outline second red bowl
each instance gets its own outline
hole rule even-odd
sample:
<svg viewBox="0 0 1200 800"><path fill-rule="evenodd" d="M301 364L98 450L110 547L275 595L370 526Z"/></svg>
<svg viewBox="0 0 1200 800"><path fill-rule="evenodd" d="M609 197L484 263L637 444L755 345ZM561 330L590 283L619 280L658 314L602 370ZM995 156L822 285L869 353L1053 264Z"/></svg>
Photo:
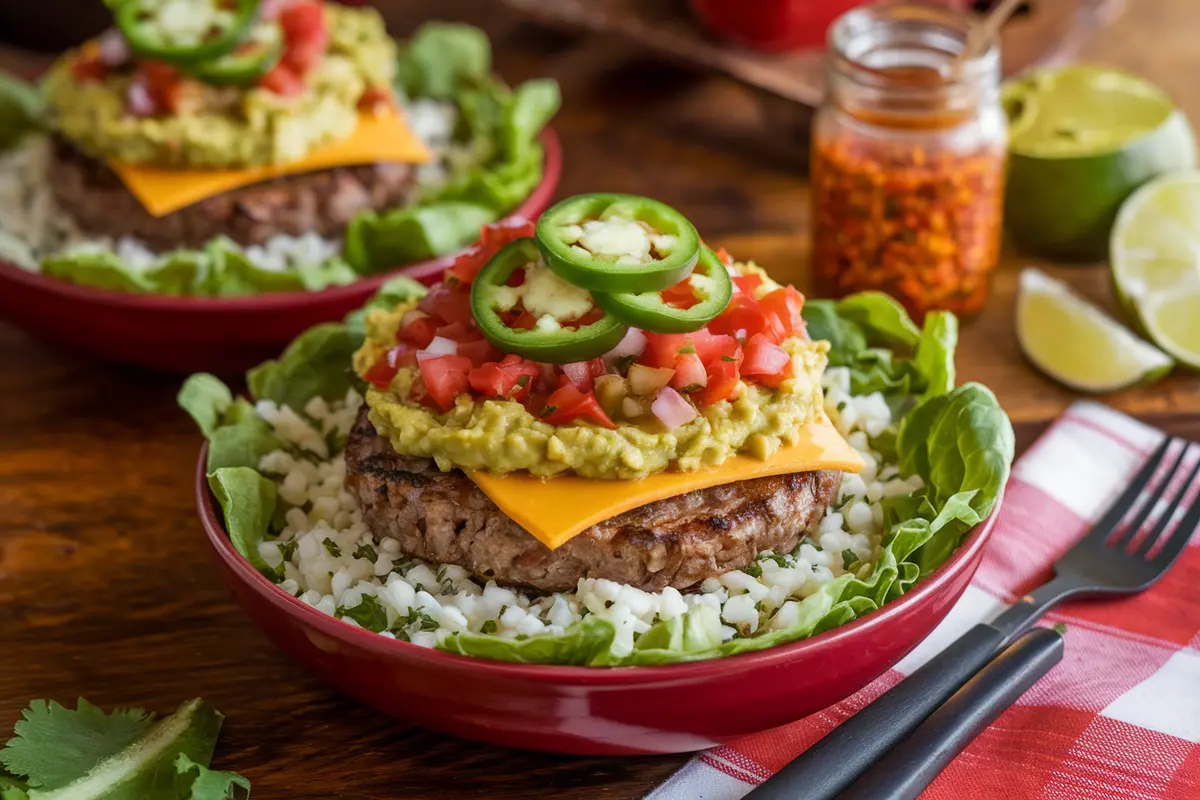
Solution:
<svg viewBox="0 0 1200 800"><path fill-rule="evenodd" d="M318 292L278 293L236 298L199 298L133 294L70 284L0 261L0 318L54 343L108 361L172 372L207 371L225 375L239 372L278 354L288 342L313 325L339 319L361 306L389 278L404 274L427 283L435 282L456 257L456 253ZM541 136L545 151L544 177L525 201L508 216L534 219L548 207L561 177L562 153L558 136L548 127Z"/></svg>

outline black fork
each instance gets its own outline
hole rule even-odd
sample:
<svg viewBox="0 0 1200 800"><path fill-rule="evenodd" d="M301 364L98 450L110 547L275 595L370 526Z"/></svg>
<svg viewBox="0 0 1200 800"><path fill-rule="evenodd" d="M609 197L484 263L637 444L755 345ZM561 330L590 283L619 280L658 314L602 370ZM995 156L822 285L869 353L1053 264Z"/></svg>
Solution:
<svg viewBox="0 0 1200 800"><path fill-rule="evenodd" d="M1200 499L1193 500L1175 527L1171 526L1200 470L1200 453L1186 441L1168 436L1147 460L1128 487L1078 543L1054 564L1055 577L1024 597L990 623L978 624L915 672L844 723L746 796L755 800L831 800L908 735L1001 649L1033 624L1046 611L1069 597L1133 594L1147 589L1173 564L1200 523ZM1185 471L1184 462L1190 450L1197 462ZM1167 495L1171 498L1160 514L1154 512ZM1187 472L1181 486L1176 480Z"/></svg>

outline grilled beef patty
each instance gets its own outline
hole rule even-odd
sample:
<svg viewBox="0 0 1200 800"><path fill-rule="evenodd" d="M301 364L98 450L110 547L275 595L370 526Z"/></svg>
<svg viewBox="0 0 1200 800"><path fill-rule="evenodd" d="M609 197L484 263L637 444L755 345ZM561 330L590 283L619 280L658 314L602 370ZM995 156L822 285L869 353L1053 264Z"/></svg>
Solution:
<svg viewBox="0 0 1200 800"><path fill-rule="evenodd" d="M411 199L415 185L415 170L408 164L374 164L289 175L215 196L158 218L150 215L106 163L81 154L62 139L57 140L49 177L57 203L87 235L137 238L156 252L198 246L223 233L242 245L260 244L278 234L299 235L311 230L328 237L340 237L348 221L360 211L384 209L402 205Z"/></svg>
<svg viewBox="0 0 1200 800"><path fill-rule="evenodd" d="M430 459L399 456L369 422L365 407L345 448L347 485L360 499L364 521L375 536L397 538L404 553L440 564L459 564L478 578L550 592L573 590L580 578L604 578L654 592L670 586L683 591L696 587L702 580L749 565L760 551L790 552L820 520L841 482L838 471L817 471L753 479L699 490L648 504L593 526L552 551L510 519L461 471L441 472Z"/></svg>

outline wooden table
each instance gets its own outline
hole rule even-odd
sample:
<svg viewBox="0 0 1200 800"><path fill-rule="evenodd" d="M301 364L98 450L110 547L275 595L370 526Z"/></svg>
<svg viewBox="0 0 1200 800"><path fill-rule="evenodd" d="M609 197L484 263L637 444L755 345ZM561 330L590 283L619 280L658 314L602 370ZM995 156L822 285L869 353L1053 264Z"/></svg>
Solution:
<svg viewBox="0 0 1200 800"><path fill-rule="evenodd" d="M257 798L609 798L627 800L641 796L685 761L685 756L615 759L562 757L505 751L413 729L336 695L278 653L234 605L208 556L193 508L191 480L200 437L173 402L179 379L110 367L56 350L0 324L0 643L0 723L6 730L30 697L46 697L68 702L80 694L103 706L138 705L164 712L200 693L229 715L214 763L249 776ZM609 43L589 43L517 29L488 3L487 26L499 36L500 66L512 79L548 73L563 81L567 106L557 122L568 156L561 194L607 189L653 194L677 206L695 220L707 239L803 283L809 218L801 140L749 143L743 136L758 109L741 88L642 61ZM1018 258L1008 255L986 313L963 331L958 363L960 378L981 380L993 388L1015 421L1022 450L1075 396L1034 373L1019 356L1010 323ZM1145 2L1087 48L1089 58L1126 66L1164 85L1200 120L1200 55L1191 42L1192 0ZM1180 434L1200 439L1200 379L1179 375L1105 400ZM1053 269L1091 297L1109 302L1104 270L1098 267ZM481 4L439 3L439 14L479 19ZM405 33L412 25L397 13L395 31Z"/></svg>

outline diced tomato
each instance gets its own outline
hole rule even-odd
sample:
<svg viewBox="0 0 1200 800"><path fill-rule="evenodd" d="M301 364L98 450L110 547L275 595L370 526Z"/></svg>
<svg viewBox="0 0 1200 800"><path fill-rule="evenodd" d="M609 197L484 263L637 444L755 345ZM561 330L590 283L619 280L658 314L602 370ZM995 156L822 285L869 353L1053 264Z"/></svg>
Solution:
<svg viewBox="0 0 1200 800"><path fill-rule="evenodd" d="M457 350L458 355L466 357L477 367L491 361L498 361L502 356L501 352L485 339L460 343Z"/></svg>
<svg viewBox="0 0 1200 800"><path fill-rule="evenodd" d="M441 327L436 330L436 335L445 338L461 343L476 341L481 338L480 334L476 331L474 327L465 327L461 322L457 322Z"/></svg>
<svg viewBox="0 0 1200 800"><path fill-rule="evenodd" d="M485 248L489 248L493 254L502 247L519 238L532 237L535 231L534 223L518 217L482 226L480 242Z"/></svg>
<svg viewBox="0 0 1200 800"><path fill-rule="evenodd" d="M702 363L708 365L723 356L737 356L740 362L741 355L737 341L733 336L722 334L713 334L705 327L691 334L694 347Z"/></svg>
<svg viewBox="0 0 1200 800"><path fill-rule="evenodd" d="M577 329L590 325L600 320L605 316L605 312L601 309L597 307L593 308L580 317L565 323L564 327Z"/></svg>
<svg viewBox="0 0 1200 800"><path fill-rule="evenodd" d="M504 319L507 325L514 330L532 330L535 326L537 322L537 318L531 313L523 308L519 310L515 309L508 312Z"/></svg>
<svg viewBox="0 0 1200 800"><path fill-rule="evenodd" d="M745 275L739 275L731 277L736 290L743 292L752 296L757 288L762 285L763 281L762 276L755 274L749 274Z"/></svg>
<svg viewBox="0 0 1200 800"><path fill-rule="evenodd" d="M418 348L426 348L435 336L439 325L438 321L423 311L413 309L403 314L397 333L397 338L402 341L413 344Z"/></svg>
<svg viewBox="0 0 1200 800"><path fill-rule="evenodd" d="M444 355L425 359L419 363L421 378L431 398L441 410L446 410L453 406L457 396L467 391L469 385L468 374L472 367L470 360L462 355Z"/></svg>
<svg viewBox="0 0 1200 800"><path fill-rule="evenodd" d="M102 81L107 78L109 71L108 67L96 56L82 56L74 61L71 65L70 70L73 77L79 82L96 81Z"/></svg>
<svg viewBox="0 0 1200 800"><path fill-rule="evenodd" d="M467 248L458 255L453 263L446 271L444 277L446 281L451 283L458 282L470 285L478 273L487 262L486 248L480 243L475 243Z"/></svg>
<svg viewBox="0 0 1200 800"><path fill-rule="evenodd" d="M637 362L654 368L674 368L682 356L688 352L696 352L690 334L665 334L646 332L647 344Z"/></svg>
<svg viewBox="0 0 1200 800"><path fill-rule="evenodd" d="M286 45L280 64L286 65L296 75L303 76L320 62L328 46L329 35L322 6L319 2L297 2L283 9L279 15L279 23L283 29Z"/></svg>
<svg viewBox="0 0 1200 800"><path fill-rule="evenodd" d="M739 367L739 360L725 360L721 358L708 367L708 377L706 386L692 397L699 406L707 406L732 397L740 380Z"/></svg>
<svg viewBox="0 0 1200 800"><path fill-rule="evenodd" d="M745 360L741 367L742 376L769 387L776 387L791 374L791 357L783 348L772 342L764 334L756 334L748 341L745 352Z"/></svg>
<svg viewBox="0 0 1200 800"><path fill-rule="evenodd" d="M603 410L592 392L582 392L573 385L569 383L555 390L548 398L540 416L547 423L553 425L562 425L578 419L594 423L606 428L613 429L617 427Z"/></svg>
<svg viewBox="0 0 1200 800"><path fill-rule="evenodd" d="M506 286L514 288L520 287L524 284L526 277L526 270L522 268L513 271L508 277L505 282Z"/></svg>
<svg viewBox="0 0 1200 800"><path fill-rule="evenodd" d="M805 334L805 325L802 315L804 296L793 286L789 285L774 290L762 297L759 301L760 306L766 314L773 316L778 320L786 337L801 336Z"/></svg>
<svg viewBox="0 0 1200 800"><path fill-rule="evenodd" d="M417 364L415 355L417 347L405 344L401 344L388 350L381 359L370 368L365 375L365 380L380 389L387 389L394 377L401 367L411 367Z"/></svg>
<svg viewBox="0 0 1200 800"><path fill-rule="evenodd" d="M468 330L474 326L474 320L470 306L470 291L469 286L462 284L449 285L445 283L433 285L418 305L418 309L438 318L445 324L461 323Z"/></svg>
<svg viewBox="0 0 1200 800"><path fill-rule="evenodd" d="M259 8L259 15L262 20L276 20L283 11L301 0L263 0Z"/></svg>
<svg viewBox="0 0 1200 800"><path fill-rule="evenodd" d="M366 88L360 97L357 106L359 111L373 113L387 109L393 105L394 97L391 91L387 88L373 85Z"/></svg>
<svg viewBox="0 0 1200 800"><path fill-rule="evenodd" d="M591 392L593 388L593 373L589 362L575 362L558 365L562 375L581 392Z"/></svg>
<svg viewBox="0 0 1200 800"><path fill-rule="evenodd" d="M537 364L509 353L500 363L490 362L470 370L469 377L470 385L476 392L485 397L502 398L521 400L529 395L540 372L540 368Z"/></svg>
<svg viewBox="0 0 1200 800"><path fill-rule="evenodd" d="M672 387L682 392L694 392L706 386L708 377L705 366L696 352L682 356L670 383Z"/></svg>
<svg viewBox="0 0 1200 800"><path fill-rule="evenodd" d="M727 265L731 265L734 261L733 257L724 247L720 247L715 252L715 254L721 263Z"/></svg>
<svg viewBox="0 0 1200 800"><path fill-rule="evenodd" d="M682 309L689 309L700 302L689 280L686 279L663 291L660 294L664 303L670 307Z"/></svg>
<svg viewBox="0 0 1200 800"><path fill-rule="evenodd" d="M282 62L258 80L258 86L285 98L298 96L304 92L306 87L303 79Z"/></svg>
<svg viewBox="0 0 1200 800"><path fill-rule="evenodd" d="M764 334L772 343L778 343L786 337L782 324L778 318L765 312L757 301L745 294L736 294L725 310L707 326L715 333L737 336L738 331L744 331L747 340L757 334Z"/></svg>

